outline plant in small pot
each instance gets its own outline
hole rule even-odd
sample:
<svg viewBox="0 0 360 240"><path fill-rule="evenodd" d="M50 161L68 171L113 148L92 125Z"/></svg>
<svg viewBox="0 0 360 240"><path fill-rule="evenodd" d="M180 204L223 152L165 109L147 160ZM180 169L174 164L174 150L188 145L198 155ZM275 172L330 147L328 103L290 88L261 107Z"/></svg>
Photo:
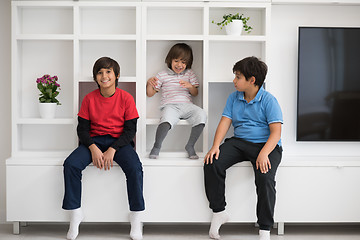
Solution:
<svg viewBox="0 0 360 240"><path fill-rule="evenodd" d="M44 74L41 78L37 78L36 82L37 84L37 88L38 88L40 92L39 97L39 108L40 116L47 119L56 117L55 116L56 106L62 104L55 98L57 97L59 93L58 88L60 91L60 84L57 83L59 77L55 76L51 76L48 74Z"/></svg>
<svg viewBox="0 0 360 240"><path fill-rule="evenodd" d="M243 28L245 32L250 33L253 28L249 25L247 24L250 18L251 17L246 17L242 14L237 13L235 14L226 14L222 16L223 20L220 22L215 22L213 21L211 22L219 26L220 26L221 30L224 26L226 31L227 35L241 35L242 31Z"/></svg>

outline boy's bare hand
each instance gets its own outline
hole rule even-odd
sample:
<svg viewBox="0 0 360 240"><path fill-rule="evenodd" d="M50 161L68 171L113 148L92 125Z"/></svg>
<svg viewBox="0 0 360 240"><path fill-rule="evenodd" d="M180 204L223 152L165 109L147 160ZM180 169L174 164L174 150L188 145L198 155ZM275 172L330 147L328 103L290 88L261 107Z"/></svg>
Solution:
<svg viewBox="0 0 360 240"><path fill-rule="evenodd" d="M204 159L204 163L207 164L209 164L209 161L211 165L213 162L213 158L215 154L215 159L217 160L219 156L220 151L218 147L212 147L206 155Z"/></svg>
<svg viewBox="0 0 360 240"><path fill-rule="evenodd" d="M185 88L189 89L193 87L193 86L190 82L182 80L179 81L179 82L182 87Z"/></svg>
<svg viewBox="0 0 360 240"><path fill-rule="evenodd" d="M116 150L114 148L110 147L109 146L108 150L103 153L104 165L104 170L111 170L109 169L113 167L113 160Z"/></svg>
<svg viewBox="0 0 360 240"><path fill-rule="evenodd" d="M147 82L147 84L151 86L155 89L155 88L157 85L158 79L155 77L151 77L153 78L149 78Z"/></svg>
<svg viewBox="0 0 360 240"><path fill-rule="evenodd" d="M89 148L91 152L92 160L93 163L97 168L102 169L104 166L103 154L101 150L94 144L92 144Z"/></svg>
<svg viewBox="0 0 360 240"><path fill-rule="evenodd" d="M262 173L266 174L271 168L271 164L269 160L268 156L260 153L257 158L256 163L256 169L260 169L261 173Z"/></svg>

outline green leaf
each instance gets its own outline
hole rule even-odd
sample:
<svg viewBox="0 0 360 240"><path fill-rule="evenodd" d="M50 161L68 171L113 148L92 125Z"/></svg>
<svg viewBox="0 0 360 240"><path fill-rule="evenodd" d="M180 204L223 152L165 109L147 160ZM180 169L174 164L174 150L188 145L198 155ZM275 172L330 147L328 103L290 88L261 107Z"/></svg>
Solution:
<svg viewBox="0 0 360 240"><path fill-rule="evenodd" d="M46 89L46 92L51 99L52 97L52 89Z"/></svg>

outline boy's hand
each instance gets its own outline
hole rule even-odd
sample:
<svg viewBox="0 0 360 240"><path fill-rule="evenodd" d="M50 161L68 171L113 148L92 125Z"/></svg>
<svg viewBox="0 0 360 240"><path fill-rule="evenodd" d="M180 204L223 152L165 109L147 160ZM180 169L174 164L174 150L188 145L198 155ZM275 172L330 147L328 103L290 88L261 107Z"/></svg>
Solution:
<svg viewBox="0 0 360 240"><path fill-rule="evenodd" d="M104 165L104 170L110 170L111 167L113 167L113 160L116 150L114 148L110 147L103 153Z"/></svg>
<svg viewBox="0 0 360 240"><path fill-rule="evenodd" d="M147 82L147 84L151 86L155 89L157 85L158 79L155 77L151 77L153 78L149 78Z"/></svg>
<svg viewBox="0 0 360 240"><path fill-rule="evenodd" d="M181 86L181 87L189 89L193 87L193 86L190 82L182 80L179 81L179 82Z"/></svg>
<svg viewBox="0 0 360 240"><path fill-rule="evenodd" d="M220 151L219 148L219 147L212 147L206 155L204 159L204 163L207 164L209 164L209 160L211 165L213 162L213 158L215 154L215 159L217 160L219 156Z"/></svg>
<svg viewBox="0 0 360 240"><path fill-rule="evenodd" d="M198 95L198 91L197 87L194 86L189 82L182 80L179 81L181 87L188 89L190 93L192 96L196 96Z"/></svg>
<svg viewBox="0 0 360 240"><path fill-rule="evenodd" d="M89 146L90 152L91 150L92 161L95 166L100 169L102 169L104 166L103 154L101 150L94 144L93 144Z"/></svg>
<svg viewBox="0 0 360 240"><path fill-rule="evenodd" d="M262 173L266 174L271 168L271 164L269 160L268 155L259 153L259 154L256 161L256 169L260 169L261 173Z"/></svg>
<svg viewBox="0 0 360 240"><path fill-rule="evenodd" d="M158 79L156 77L152 77L148 79L146 86L146 94L149 98L150 97L154 96L157 92L156 86L158 85Z"/></svg>

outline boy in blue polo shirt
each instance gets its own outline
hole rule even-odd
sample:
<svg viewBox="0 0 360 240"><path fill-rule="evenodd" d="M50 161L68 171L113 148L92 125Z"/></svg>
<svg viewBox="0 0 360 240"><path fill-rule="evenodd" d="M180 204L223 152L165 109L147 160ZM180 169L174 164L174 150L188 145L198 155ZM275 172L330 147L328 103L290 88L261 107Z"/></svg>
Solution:
<svg viewBox="0 0 360 240"><path fill-rule="evenodd" d="M275 185L275 177L276 171L280 163L282 155L281 138L281 126L283 122L281 109L275 97L265 90L262 86L267 73L267 65L255 57L248 57L236 63L233 68L235 76L233 82L237 91L233 93L229 96L220 121L216 131L212 147L206 155L204 159L204 168L205 186L206 194L213 212L209 235L212 239L220 239L219 230L222 224L228 221L228 216L225 210L225 184L226 170L233 165L239 162L246 161L250 161L253 167L255 178L257 197L257 215L259 228L259 240L270 240L270 229L274 222L273 218L276 194ZM226 139L224 143L220 145L230 127L231 123L234 128L234 137Z"/></svg>

